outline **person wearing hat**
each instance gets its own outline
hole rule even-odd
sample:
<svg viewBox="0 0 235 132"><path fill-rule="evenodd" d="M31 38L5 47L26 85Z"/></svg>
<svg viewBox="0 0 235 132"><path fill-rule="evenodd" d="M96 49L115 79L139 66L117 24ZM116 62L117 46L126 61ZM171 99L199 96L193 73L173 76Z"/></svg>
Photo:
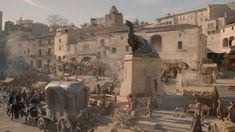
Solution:
<svg viewBox="0 0 235 132"><path fill-rule="evenodd" d="M192 132L202 132L202 127L200 117L195 111L194 116L191 124L191 128Z"/></svg>
<svg viewBox="0 0 235 132"><path fill-rule="evenodd" d="M232 100L230 100L230 106L228 107L228 111L229 113L227 117L227 120L234 122L235 122L235 119L231 119L231 115L233 111L232 111L235 107L235 106Z"/></svg>
<svg viewBox="0 0 235 132"><path fill-rule="evenodd" d="M218 99L218 106L216 110L217 118L220 120L224 121L223 117L224 117L223 105L221 101L221 100Z"/></svg>

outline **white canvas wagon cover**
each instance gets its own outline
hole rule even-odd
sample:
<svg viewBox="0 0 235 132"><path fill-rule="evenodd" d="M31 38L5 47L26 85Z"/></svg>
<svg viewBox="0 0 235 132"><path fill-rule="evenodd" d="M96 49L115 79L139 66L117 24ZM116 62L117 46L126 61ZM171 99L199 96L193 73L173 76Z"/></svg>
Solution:
<svg viewBox="0 0 235 132"><path fill-rule="evenodd" d="M53 107L55 107L55 109L67 109L68 105L73 104L75 103L75 107L74 105L73 108L77 109L81 108L81 104L83 107L87 106L88 102L89 90L83 83L83 81L78 81L74 82L70 81L51 81L45 88L46 102L48 106L49 110L50 109ZM72 104L68 102L69 101L68 98L72 96L73 97L72 99L74 103L73 102Z"/></svg>

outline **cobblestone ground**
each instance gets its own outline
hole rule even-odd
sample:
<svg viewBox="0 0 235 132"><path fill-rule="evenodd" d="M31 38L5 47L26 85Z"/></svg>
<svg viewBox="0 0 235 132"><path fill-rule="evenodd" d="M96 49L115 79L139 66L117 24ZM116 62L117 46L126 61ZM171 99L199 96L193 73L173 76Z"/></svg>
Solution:
<svg viewBox="0 0 235 132"><path fill-rule="evenodd" d="M192 118L191 117L181 118L173 117L173 113L175 112L169 111L162 111L158 110L153 112L153 116L152 118L146 117L141 117L140 120L145 121L147 121L147 124L151 124L154 123L158 124L158 128L156 128L152 131L157 131L161 132L161 130L169 132L181 132L190 131L190 127ZM11 120L6 114L6 110L1 107L0 108L0 132L40 132L40 130L36 127L31 126L27 125L24 124L24 119ZM111 132L111 129L115 128L112 125L110 121L106 121L105 120L106 124L100 124L95 130L95 132ZM124 130L118 129L119 132L133 132L133 130Z"/></svg>
<svg viewBox="0 0 235 132"><path fill-rule="evenodd" d="M23 118L15 120L12 121L10 117L6 115L6 109L3 109L1 106L0 109L0 132L40 132L38 128L30 126L24 124L24 120Z"/></svg>
<svg viewBox="0 0 235 132"><path fill-rule="evenodd" d="M6 109L3 109L1 106L0 109L0 132L43 132L41 131L36 127L32 126L31 126L24 124L24 120L23 118L15 120L12 121L10 117L6 115ZM115 128L111 125L100 125L102 126L98 126L95 130L95 132L111 132L111 129ZM129 130L120 130L119 128L119 131L124 132L132 132Z"/></svg>

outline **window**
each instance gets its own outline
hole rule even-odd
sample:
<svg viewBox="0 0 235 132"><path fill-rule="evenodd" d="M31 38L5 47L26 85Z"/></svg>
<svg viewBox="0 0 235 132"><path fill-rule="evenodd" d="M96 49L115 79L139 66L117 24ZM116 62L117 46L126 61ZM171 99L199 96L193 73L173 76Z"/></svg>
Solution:
<svg viewBox="0 0 235 132"><path fill-rule="evenodd" d="M123 40L123 36L122 35L120 39Z"/></svg>
<svg viewBox="0 0 235 132"><path fill-rule="evenodd" d="M183 36L182 35L181 31L179 34L179 37Z"/></svg>
<svg viewBox="0 0 235 132"><path fill-rule="evenodd" d="M43 44L42 43L41 39L40 41L39 39L39 45Z"/></svg>
<svg viewBox="0 0 235 132"><path fill-rule="evenodd" d="M129 52L129 46L126 46L126 52Z"/></svg>
<svg viewBox="0 0 235 132"><path fill-rule="evenodd" d="M40 59L38 62L38 68L41 68L42 64L42 61Z"/></svg>
<svg viewBox="0 0 235 132"><path fill-rule="evenodd" d="M223 34L225 31L225 29L223 29Z"/></svg>
<svg viewBox="0 0 235 132"><path fill-rule="evenodd" d="M52 43L51 42L51 39L48 39L48 44Z"/></svg>
<svg viewBox="0 0 235 132"><path fill-rule="evenodd" d="M214 28L214 23L209 23L208 25L208 29L210 29Z"/></svg>
<svg viewBox="0 0 235 132"><path fill-rule="evenodd" d="M34 64L34 61L32 59L30 62L31 66L35 65Z"/></svg>
<svg viewBox="0 0 235 132"><path fill-rule="evenodd" d="M1 51L0 57L4 57L4 53L5 52Z"/></svg>
<svg viewBox="0 0 235 132"><path fill-rule="evenodd" d="M100 41L100 45L103 46L105 45L104 39L101 39Z"/></svg>
<svg viewBox="0 0 235 132"><path fill-rule="evenodd" d="M59 46L59 51L61 51L61 46Z"/></svg>
<svg viewBox="0 0 235 132"><path fill-rule="evenodd" d="M234 26L232 26L232 30L234 30Z"/></svg>
<svg viewBox="0 0 235 132"><path fill-rule="evenodd" d="M101 58L101 51L98 51L98 53L97 58Z"/></svg>
<svg viewBox="0 0 235 132"><path fill-rule="evenodd" d="M115 54L116 52L116 48L112 48L112 53Z"/></svg>
<svg viewBox="0 0 235 132"><path fill-rule="evenodd" d="M27 49L27 53L29 54L30 53L30 49Z"/></svg>
<svg viewBox="0 0 235 132"><path fill-rule="evenodd" d="M59 39L59 43L61 43L61 39Z"/></svg>
<svg viewBox="0 0 235 132"><path fill-rule="evenodd" d="M39 56L43 55L42 54L42 52L40 48L39 50Z"/></svg>
<svg viewBox="0 0 235 132"><path fill-rule="evenodd" d="M179 41L178 44L178 50L182 50L183 49L183 45L182 41Z"/></svg>
<svg viewBox="0 0 235 132"><path fill-rule="evenodd" d="M52 49L48 48L48 55L51 55L51 50Z"/></svg>
<svg viewBox="0 0 235 132"><path fill-rule="evenodd" d="M103 56L106 56L107 55L106 51L103 51Z"/></svg>

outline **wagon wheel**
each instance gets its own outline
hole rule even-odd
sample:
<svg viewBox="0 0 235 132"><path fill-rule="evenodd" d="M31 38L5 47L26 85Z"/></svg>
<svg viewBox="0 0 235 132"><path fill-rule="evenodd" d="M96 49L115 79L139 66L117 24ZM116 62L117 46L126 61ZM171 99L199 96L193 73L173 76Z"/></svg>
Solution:
<svg viewBox="0 0 235 132"><path fill-rule="evenodd" d="M57 124L57 131L60 132L72 132L73 131L72 128L71 123L70 125L69 121L64 118L63 118L59 119L59 120Z"/></svg>
<svg viewBox="0 0 235 132"><path fill-rule="evenodd" d="M46 124L45 123L45 119L43 118L39 118L38 123L37 121L37 125L40 130L44 130L44 132L47 132Z"/></svg>
<svg viewBox="0 0 235 132"><path fill-rule="evenodd" d="M125 126L124 122L122 118L123 117L118 116L114 116L113 121L114 125L119 128L124 128Z"/></svg>

